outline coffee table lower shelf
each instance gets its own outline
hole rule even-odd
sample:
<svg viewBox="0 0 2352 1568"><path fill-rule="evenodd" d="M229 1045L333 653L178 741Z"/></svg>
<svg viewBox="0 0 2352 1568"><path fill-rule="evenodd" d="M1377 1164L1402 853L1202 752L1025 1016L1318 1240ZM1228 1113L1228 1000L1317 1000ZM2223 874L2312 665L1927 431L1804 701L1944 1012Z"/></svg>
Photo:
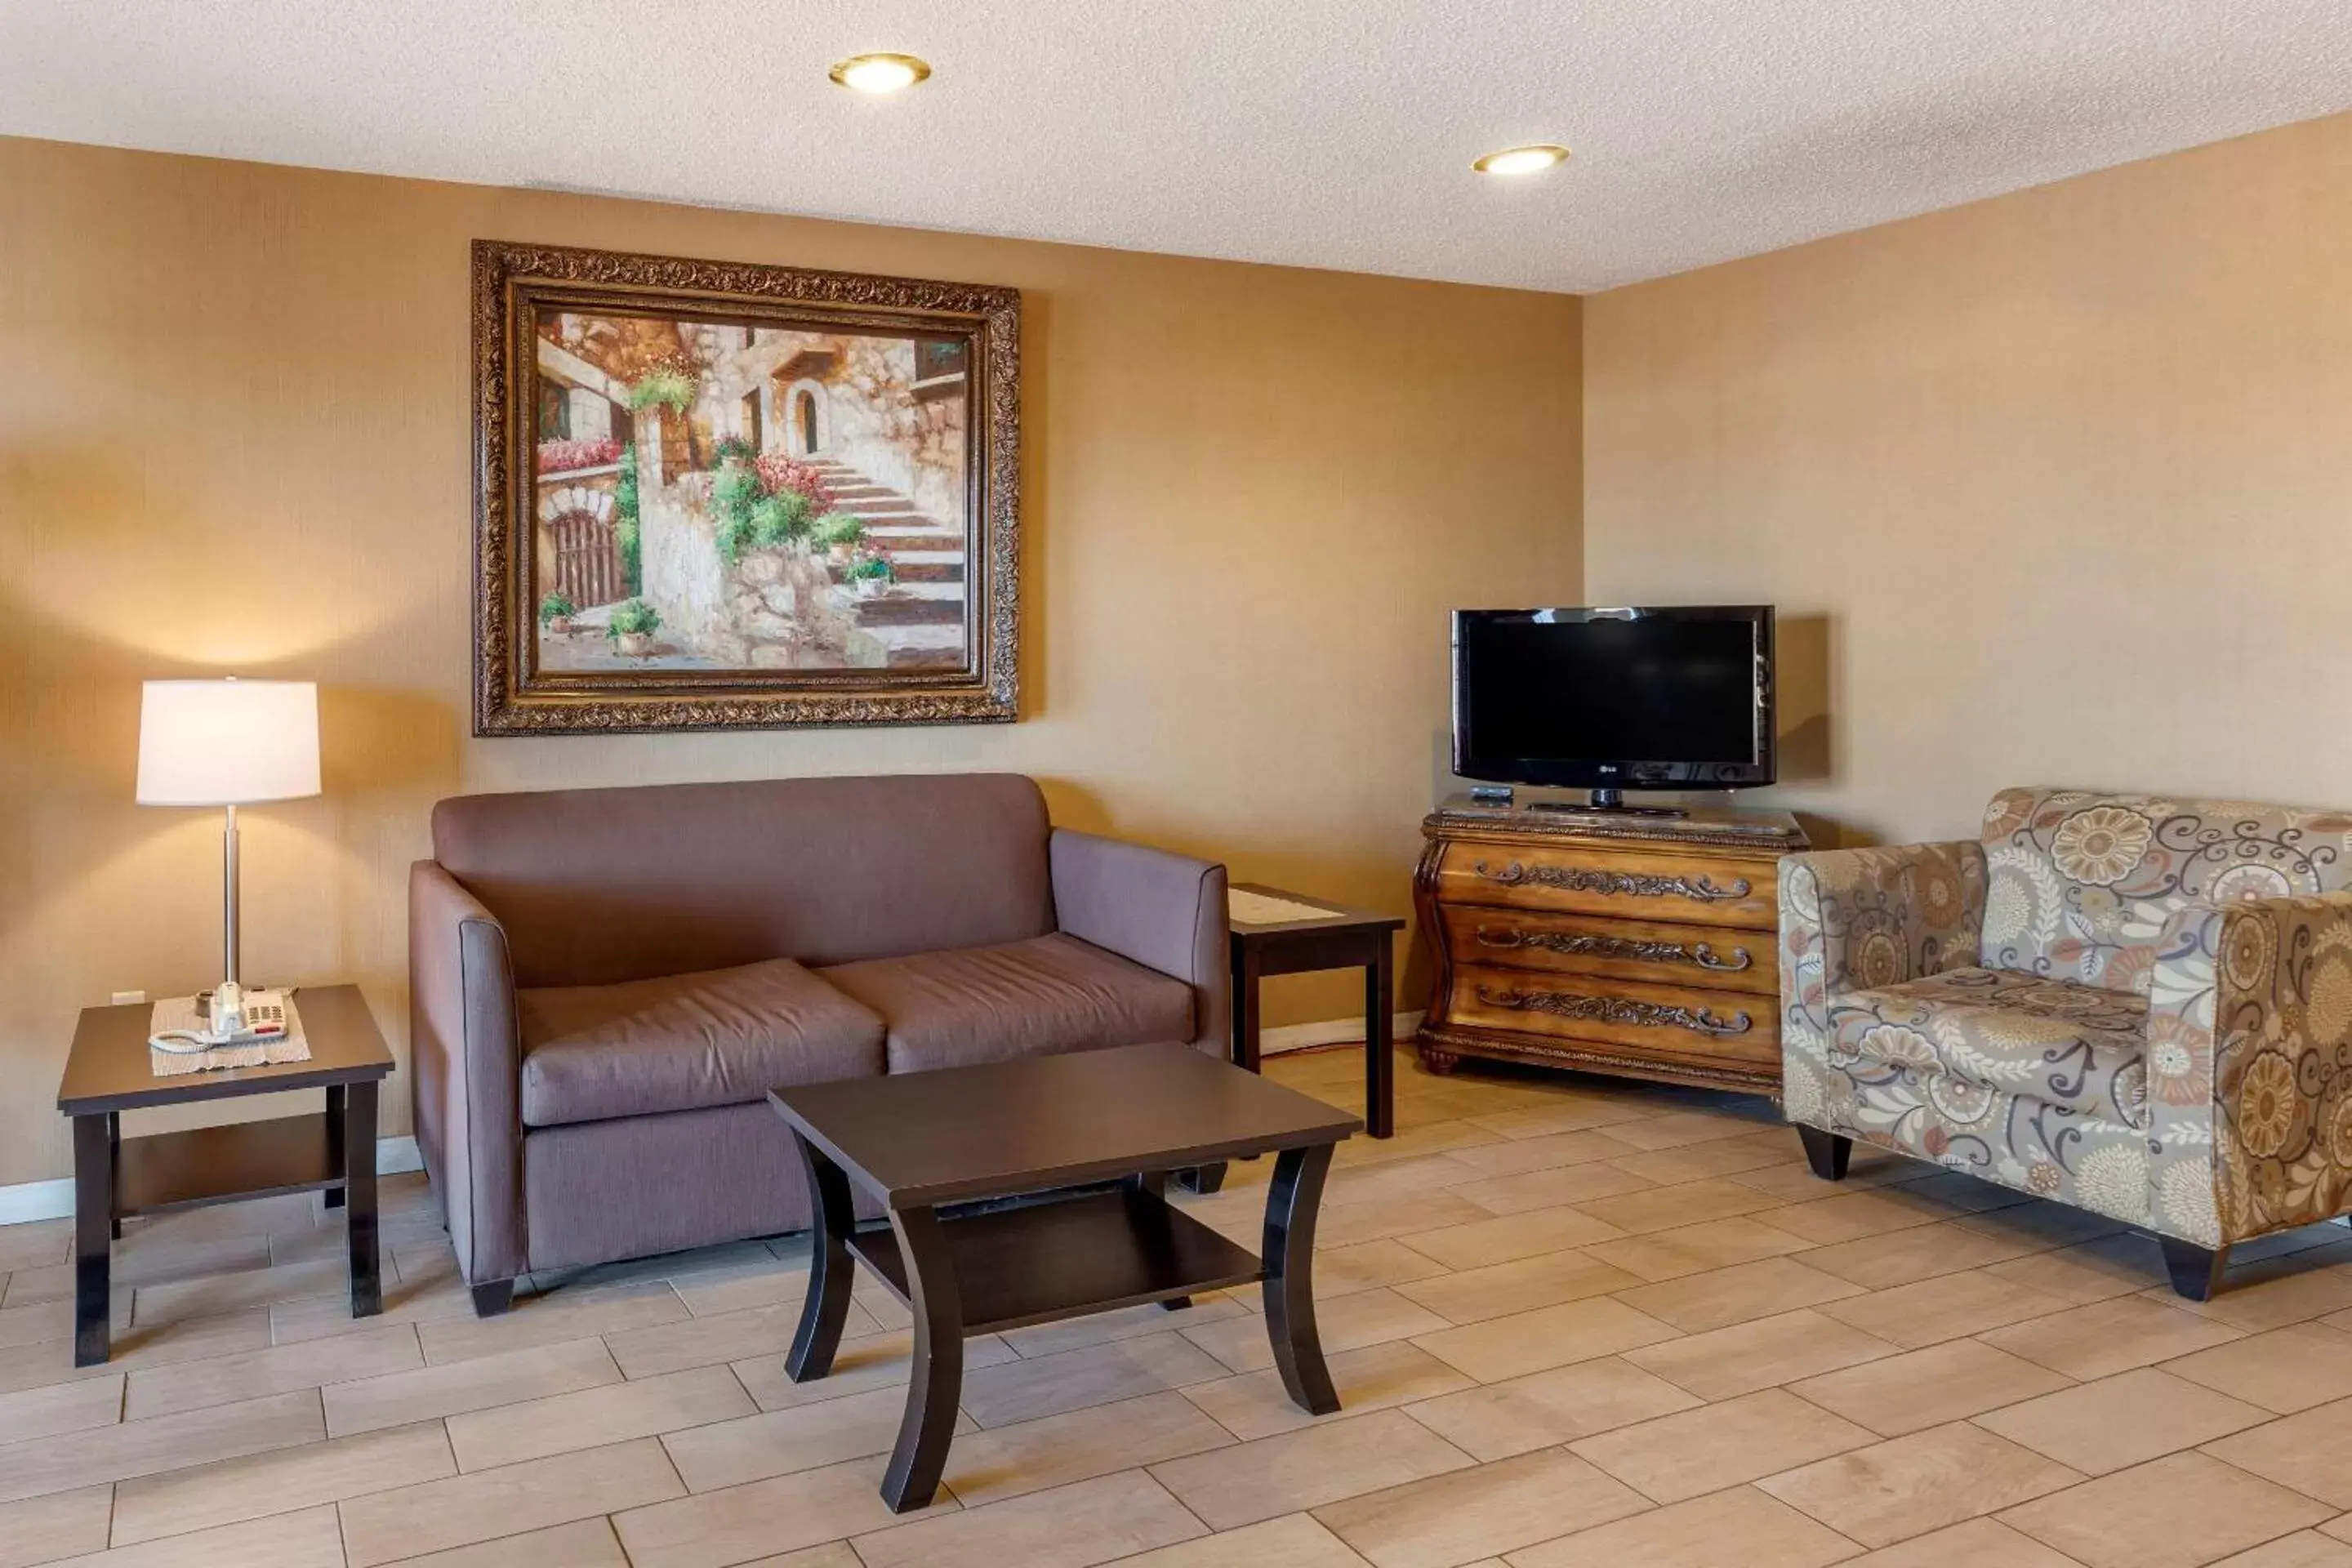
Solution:
<svg viewBox="0 0 2352 1568"><path fill-rule="evenodd" d="M1147 1191L1126 1188L940 1219L940 1230L950 1254L965 1336L988 1333L1258 1282L1266 1273L1259 1258ZM847 1237L847 1246L904 1302L914 1305L898 1238L887 1223L862 1227Z"/></svg>

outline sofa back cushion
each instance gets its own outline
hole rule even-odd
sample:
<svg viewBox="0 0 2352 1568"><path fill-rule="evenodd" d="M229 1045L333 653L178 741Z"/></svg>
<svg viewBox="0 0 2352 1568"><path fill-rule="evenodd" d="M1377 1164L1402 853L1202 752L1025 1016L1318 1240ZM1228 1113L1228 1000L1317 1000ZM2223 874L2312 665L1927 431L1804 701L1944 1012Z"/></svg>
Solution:
<svg viewBox="0 0 2352 1568"><path fill-rule="evenodd" d="M791 958L814 965L1025 940L1054 931L1045 801L1033 781L1014 774L949 774L782 780L460 796L437 803L432 823L435 858L500 921L508 931L516 984L522 987L597 985Z"/></svg>
<svg viewBox="0 0 2352 1568"><path fill-rule="evenodd" d="M1980 948L1983 966L2074 979L2116 991L2147 993L2161 933L2171 913L2186 905L2334 891L2352 883L2352 812L2217 800L2104 795L2076 790L2018 788L2001 791L1988 806L1982 836L1990 876Z"/></svg>

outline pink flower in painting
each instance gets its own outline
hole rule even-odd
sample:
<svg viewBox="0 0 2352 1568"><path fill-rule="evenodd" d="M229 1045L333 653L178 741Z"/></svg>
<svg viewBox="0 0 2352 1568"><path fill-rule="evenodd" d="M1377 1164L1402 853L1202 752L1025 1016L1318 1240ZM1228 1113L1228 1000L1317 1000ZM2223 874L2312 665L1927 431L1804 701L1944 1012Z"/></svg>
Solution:
<svg viewBox="0 0 2352 1568"><path fill-rule="evenodd" d="M558 439L539 442L536 453L536 471L544 474L609 466L618 462L621 455L621 443L610 438L569 440Z"/></svg>
<svg viewBox="0 0 2352 1568"><path fill-rule="evenodd" d="M822 474L814 465L780 455L769 455L756 458L754 466L764 489L771 496L789 490L799 494L810 501L811 516L822 516L832 510L835 500Z"/></svg>

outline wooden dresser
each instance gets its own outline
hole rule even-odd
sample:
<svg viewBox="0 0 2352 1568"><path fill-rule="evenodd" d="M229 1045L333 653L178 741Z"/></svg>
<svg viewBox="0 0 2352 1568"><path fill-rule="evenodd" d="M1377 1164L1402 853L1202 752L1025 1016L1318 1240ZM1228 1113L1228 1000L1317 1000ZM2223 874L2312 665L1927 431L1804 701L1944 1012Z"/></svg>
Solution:
<svg viewBox="0 0 2352 1568"><path fill-rule="evenodd" d="M1419 924L1437 961L1433 994L1417 1044L1427 1067L1444 1073L1465 1055L1778 1095L1780 1082L1777 946L1777 861L1809 843L1788 814L1697 810L1679 819L1484 805L1456 795L1424 820L1427 845L1415 878Z"/></svg>

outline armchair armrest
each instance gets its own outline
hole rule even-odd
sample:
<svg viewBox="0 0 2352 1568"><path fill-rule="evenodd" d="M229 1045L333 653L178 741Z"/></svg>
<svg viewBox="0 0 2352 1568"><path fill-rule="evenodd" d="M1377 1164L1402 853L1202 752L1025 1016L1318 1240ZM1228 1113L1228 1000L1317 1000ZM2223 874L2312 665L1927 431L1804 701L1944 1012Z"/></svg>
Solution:
<svg viewBox="0 0 2352 1568"><path fill-rule="evenodd" d="M519 1091L520 1045L507 933L496 917L437 863L426 860L412 866L409 932L412 1100L417 1140L443 1208L463 1276L470 1285L511 1279L527 1269Z"/></svg>
<svg viewBox="0 0 2352 1568"><path fill-rule="evenodd" d="M1779 877L1780 963L1781 979L1784 1110L1790 1121L1847 1131L1832 1100L1833 1087L1843 1082L1831 1059L1830 1003L1843 992L1895 984L1978 963L1987 887L1987 865L1981 846L1975 841L1948 842L1799 854L1782 858Z"/></svg>
<svg viewBox="0 0 2352 1568"><path fill-rule="evenodd" d="M1194 1046L1220 1057L1227 1051L1231 999L1225 867L1216 863L1057 827L1049 842L1050 877L1059 930L1192 985L1194 993Z"/></svg>
<svg viewBox="0 0 2352 1568"><path fill-rule="evenodd" d="M2157 1229L2210 1248L2335 1216L2352 1205L2352 891L2181 908L2167 921L2151 980L2147 1068L2150 1107L2150 1214Z"/></svg>
<svg viewBox="0 0 2352 1568"><path fill-rule="evenodd" d="M1797 854L1780 862L1780 908L1784 994L1817 1002L1842 992L1898 984L1977 963L1988 879L1982 846L1972 840Z"/></svg>

